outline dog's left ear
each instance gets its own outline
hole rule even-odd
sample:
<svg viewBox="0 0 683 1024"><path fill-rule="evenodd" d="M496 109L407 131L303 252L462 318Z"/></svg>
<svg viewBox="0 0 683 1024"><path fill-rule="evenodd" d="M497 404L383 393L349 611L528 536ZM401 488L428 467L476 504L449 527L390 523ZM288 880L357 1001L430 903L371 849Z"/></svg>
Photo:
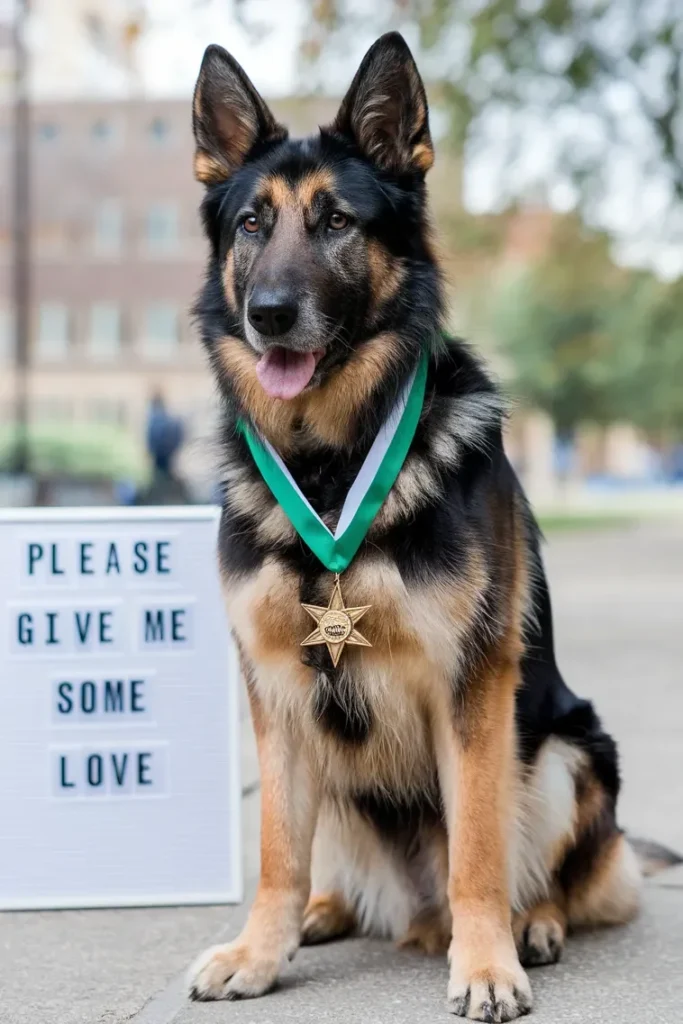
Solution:
<svg viewBox="0 0 683 1024"><path fill-rule="evenodd" d="M434 153L429 128L427 99L423 83L412 55L403 37L398 32L390 32L378 39L366 54L343 101L332 127L333 131L352 139L365 156L381 168L399 173L426 172L433 165Z"/></svg>

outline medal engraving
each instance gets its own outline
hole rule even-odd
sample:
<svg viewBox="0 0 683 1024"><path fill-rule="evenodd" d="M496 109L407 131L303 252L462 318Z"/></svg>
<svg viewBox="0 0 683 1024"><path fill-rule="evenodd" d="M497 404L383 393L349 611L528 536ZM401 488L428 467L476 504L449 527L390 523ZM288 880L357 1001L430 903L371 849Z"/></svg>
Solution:
<svg viewBox="0 0 683 1024"><path fill-rule="evenodd" d="M334 666L337 665L346 644L371 647L372 645L354 626L371 606L345 608L338 575L336 573L334 586L329 605L325 607L302 604L303 609L317 622L317 627L301 642L301 646L326 645Z"/></svg>
<svg viewBox="0 0 683 1024"><path fill-rule="evenodd" d="M345 641L353 629L353 624L350 618L345 612L332 610L325 613L319 623L319 628L324 637L331 642L338 643Z"/></svg>

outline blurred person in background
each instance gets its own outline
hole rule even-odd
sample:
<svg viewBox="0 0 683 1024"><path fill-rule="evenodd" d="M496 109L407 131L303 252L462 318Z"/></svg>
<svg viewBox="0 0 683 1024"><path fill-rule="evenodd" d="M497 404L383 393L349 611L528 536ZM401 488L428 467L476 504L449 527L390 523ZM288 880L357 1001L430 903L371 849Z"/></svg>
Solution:
<svg viewBox="0 0 683 1024"><path fill-rule="evenodd" d="M184 482L174 471L174 461L183 443L185 434L182 420L168 411L163 396L157 392L152 397L147 420L146 437L146 445L153 464L153 476L150 486L138 495L136 504L185 504L190 502L189 492Z"/></svg>

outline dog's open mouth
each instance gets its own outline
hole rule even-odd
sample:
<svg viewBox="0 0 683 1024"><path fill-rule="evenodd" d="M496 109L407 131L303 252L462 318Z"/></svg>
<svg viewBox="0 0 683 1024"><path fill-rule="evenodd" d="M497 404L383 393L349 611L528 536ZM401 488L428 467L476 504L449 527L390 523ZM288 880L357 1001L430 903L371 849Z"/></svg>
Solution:
<svg viewBox="0 0 683 1024"><path fill-rule="evenodd" d="M280 399L292 399L303 391L312 379L318 362L324 353L322 349L312 352L296 352L280 346L275 346L267 351L256 364L256 372L261 385L269 396Z"/></svg>

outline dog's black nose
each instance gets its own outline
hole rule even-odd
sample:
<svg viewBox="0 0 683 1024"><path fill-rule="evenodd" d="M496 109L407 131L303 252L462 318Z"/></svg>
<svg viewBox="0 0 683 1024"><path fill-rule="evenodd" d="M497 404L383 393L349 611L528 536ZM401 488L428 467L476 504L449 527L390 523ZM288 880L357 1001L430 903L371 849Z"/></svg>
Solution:
<svg viewBox="0 0 683 1024"><path fill-rule="evenodd" d="M298 312L297 305L292 296L284 293L266 290L253 293L248 304L248 318L251 325L261 334L267 336L275 336L282 335L289 331L296 321Z"/></svg>

